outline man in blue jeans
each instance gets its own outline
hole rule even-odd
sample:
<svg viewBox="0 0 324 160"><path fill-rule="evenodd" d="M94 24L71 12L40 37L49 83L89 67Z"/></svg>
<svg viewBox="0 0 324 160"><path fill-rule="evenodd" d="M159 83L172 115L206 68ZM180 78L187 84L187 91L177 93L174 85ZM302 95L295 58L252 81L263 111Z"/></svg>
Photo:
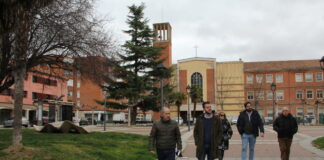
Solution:
<svg viewBox="0 0 324 160"><path fill-rule="evenodd" d="M237 128L241 136L242 140L242 154L241 156L242 160L246 160L247 151L247 147L249 143L249 159L252 160L254 159L254 148L256 140L256 137L259 136L259 130L260 132L260 136L264 138L264 129L262 120L258 112L252 108L251 103L249 102L245 102L247 103L244 103L245 110L241 111L237 123Z"/></svg>

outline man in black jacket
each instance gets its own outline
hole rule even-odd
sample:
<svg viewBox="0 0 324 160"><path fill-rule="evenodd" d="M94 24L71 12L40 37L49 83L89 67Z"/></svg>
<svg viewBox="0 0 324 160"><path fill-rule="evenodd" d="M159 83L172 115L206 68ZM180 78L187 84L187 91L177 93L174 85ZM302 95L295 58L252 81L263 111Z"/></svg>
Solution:
<svg viewBox="0 0 324 160"><path fill-rule="evenodd" d="M289 160L290 148L292 143L293 135L298 131L298 127L296 119L290 114L288 108L286 107L284 107L282 111L282 114L274 121L273 128L278 134L277 135L279 143L279 145L281 153L281 159L284 160Z"/></svg>
<svg viewBox="0 0 324 160"><path fill-rule="evenodd" d="M149 139L149 151L154 154L156 150L156 152L159 160L174 160L175 158L175 148L177 148L177 152L181 152L182 148L181 135L178 125L179 124L175 121L170 119L170 109L166 107L165 107L161 110L160 114L161 118L159 121L155 121L153 124Z"/></svg>
<svg viewBox="0 0 324 160"><path fill-rule="evenodd" d="M255 110L253 109L250 102L245 102L247 103L244 103L245 110L241 112L240 113L237 123L237 128L241 136L242 140L242 153L241 158L242 160L246 160L247 148L248 143L249 145L249 160L253 160L254 156L254 148L256 140L256 137L259 136L259 129L260 131L260 136L263 137L264 135L264 129L262 120L260 117L259 113Z"/></svg>

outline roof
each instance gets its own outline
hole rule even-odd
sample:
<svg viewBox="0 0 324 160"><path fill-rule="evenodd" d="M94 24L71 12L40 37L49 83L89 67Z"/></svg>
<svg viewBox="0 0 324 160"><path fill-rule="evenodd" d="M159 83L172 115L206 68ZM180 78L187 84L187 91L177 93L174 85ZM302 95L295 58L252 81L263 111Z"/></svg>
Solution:
<svg viewBox="0 0 324 160"><path fill-rule="evenodd" d="M244 71L247 72L255 72L274 71L291 71L310 70L320 70L321 68L320 64L319 59L314 59L316 60L298 60L278 61L273 61L253 62L245 62L244 65Z"/></svg>

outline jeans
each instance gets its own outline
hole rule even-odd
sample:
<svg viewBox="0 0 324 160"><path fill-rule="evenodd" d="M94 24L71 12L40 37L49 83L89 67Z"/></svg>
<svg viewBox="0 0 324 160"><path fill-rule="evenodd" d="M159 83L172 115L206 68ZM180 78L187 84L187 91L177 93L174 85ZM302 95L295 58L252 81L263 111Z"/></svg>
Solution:
<svg viewBox="0 0 324 160"><path fill-rule="evenodd" d="M289 160L290 150L291 145L292 143L292 139L288 138L278 138L280 150L281 152L281 159L284 160Z"/></svg>
<svg viewBox="0 0 324 160"><path fill-rule="evenodd" d="M256 137L252 134L244 134L241 136L242 140L242 153L241 158L242 160L246 160L247 150L248 142L249 144L249 160L253 160L254 158L254 148L256 140Z"/></svg>
<svg viewBox="0 0 324 160"><path fill-rule="evenodd" d="M158 160L175 160L175 149L157 149L157 152Z"/></svg>
<svg viewBox="0 0 324 160"><path fill-rule="evenodd" d="M207 156L207 160L213 160L211 153L211 149L210 145L204 145L204 149L200 156L198 160L205 160L206 155Z"/></svg>

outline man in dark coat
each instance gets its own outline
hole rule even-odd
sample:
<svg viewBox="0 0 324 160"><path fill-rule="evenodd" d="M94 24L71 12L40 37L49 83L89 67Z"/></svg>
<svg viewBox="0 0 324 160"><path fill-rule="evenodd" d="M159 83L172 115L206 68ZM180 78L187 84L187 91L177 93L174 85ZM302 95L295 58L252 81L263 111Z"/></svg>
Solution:
<svg viewBox="0 0 324 160"><path fill-rule="evenodd" d="M292 143L293 135L298 131L298 127L296 119L290 114L288 108L286 107L284 107L282 111L282 114L274 121L273 128L277 133L281 155L281 159L284 160L289 160L290 148Z"/></svg>
<svg viewBox="0 0 324 160"><path fill-rule="evenodd" d="M241 111L237 123L237 127L238 131L241 136L242 140L242 153L241 158L242 160L246 160L247 151L247 147L249 143L249 159L252 160L254 159L254 148L256 140L256 137L259 136L259 129L260 131L260 136L263 137L264 135L264 129L262 120L258 112L252 108L251 103L249 102L245 102L247 103L244 103L245 110Z"/></svg>
<svg viewBox="0 0 324 160"><path fill-rule="evenodd" d="M153 126L150 134L149 141L149 151L154 154L156 149L158 160L175 160L175 149L176 147L178 152L181 152L182 148L181 135L178 125L179 124L175 121L170 119L170 109L165 107L160 111L161 120L153 122Z"/></svg>
<svg viewBox="0 0 324 160"><path fill-rule="evenodd" d="M202 116L198 117L195 125L194 132L194 137L196 148L196 157L200 160L205 160L206 155L208 160L212 160L218 158L219 155L218 150L218 145L220 144L222 136L222 127L220 121L212 112L212 110L210 102L203 102L202 106L203 106L204 113Z"/></svg>

